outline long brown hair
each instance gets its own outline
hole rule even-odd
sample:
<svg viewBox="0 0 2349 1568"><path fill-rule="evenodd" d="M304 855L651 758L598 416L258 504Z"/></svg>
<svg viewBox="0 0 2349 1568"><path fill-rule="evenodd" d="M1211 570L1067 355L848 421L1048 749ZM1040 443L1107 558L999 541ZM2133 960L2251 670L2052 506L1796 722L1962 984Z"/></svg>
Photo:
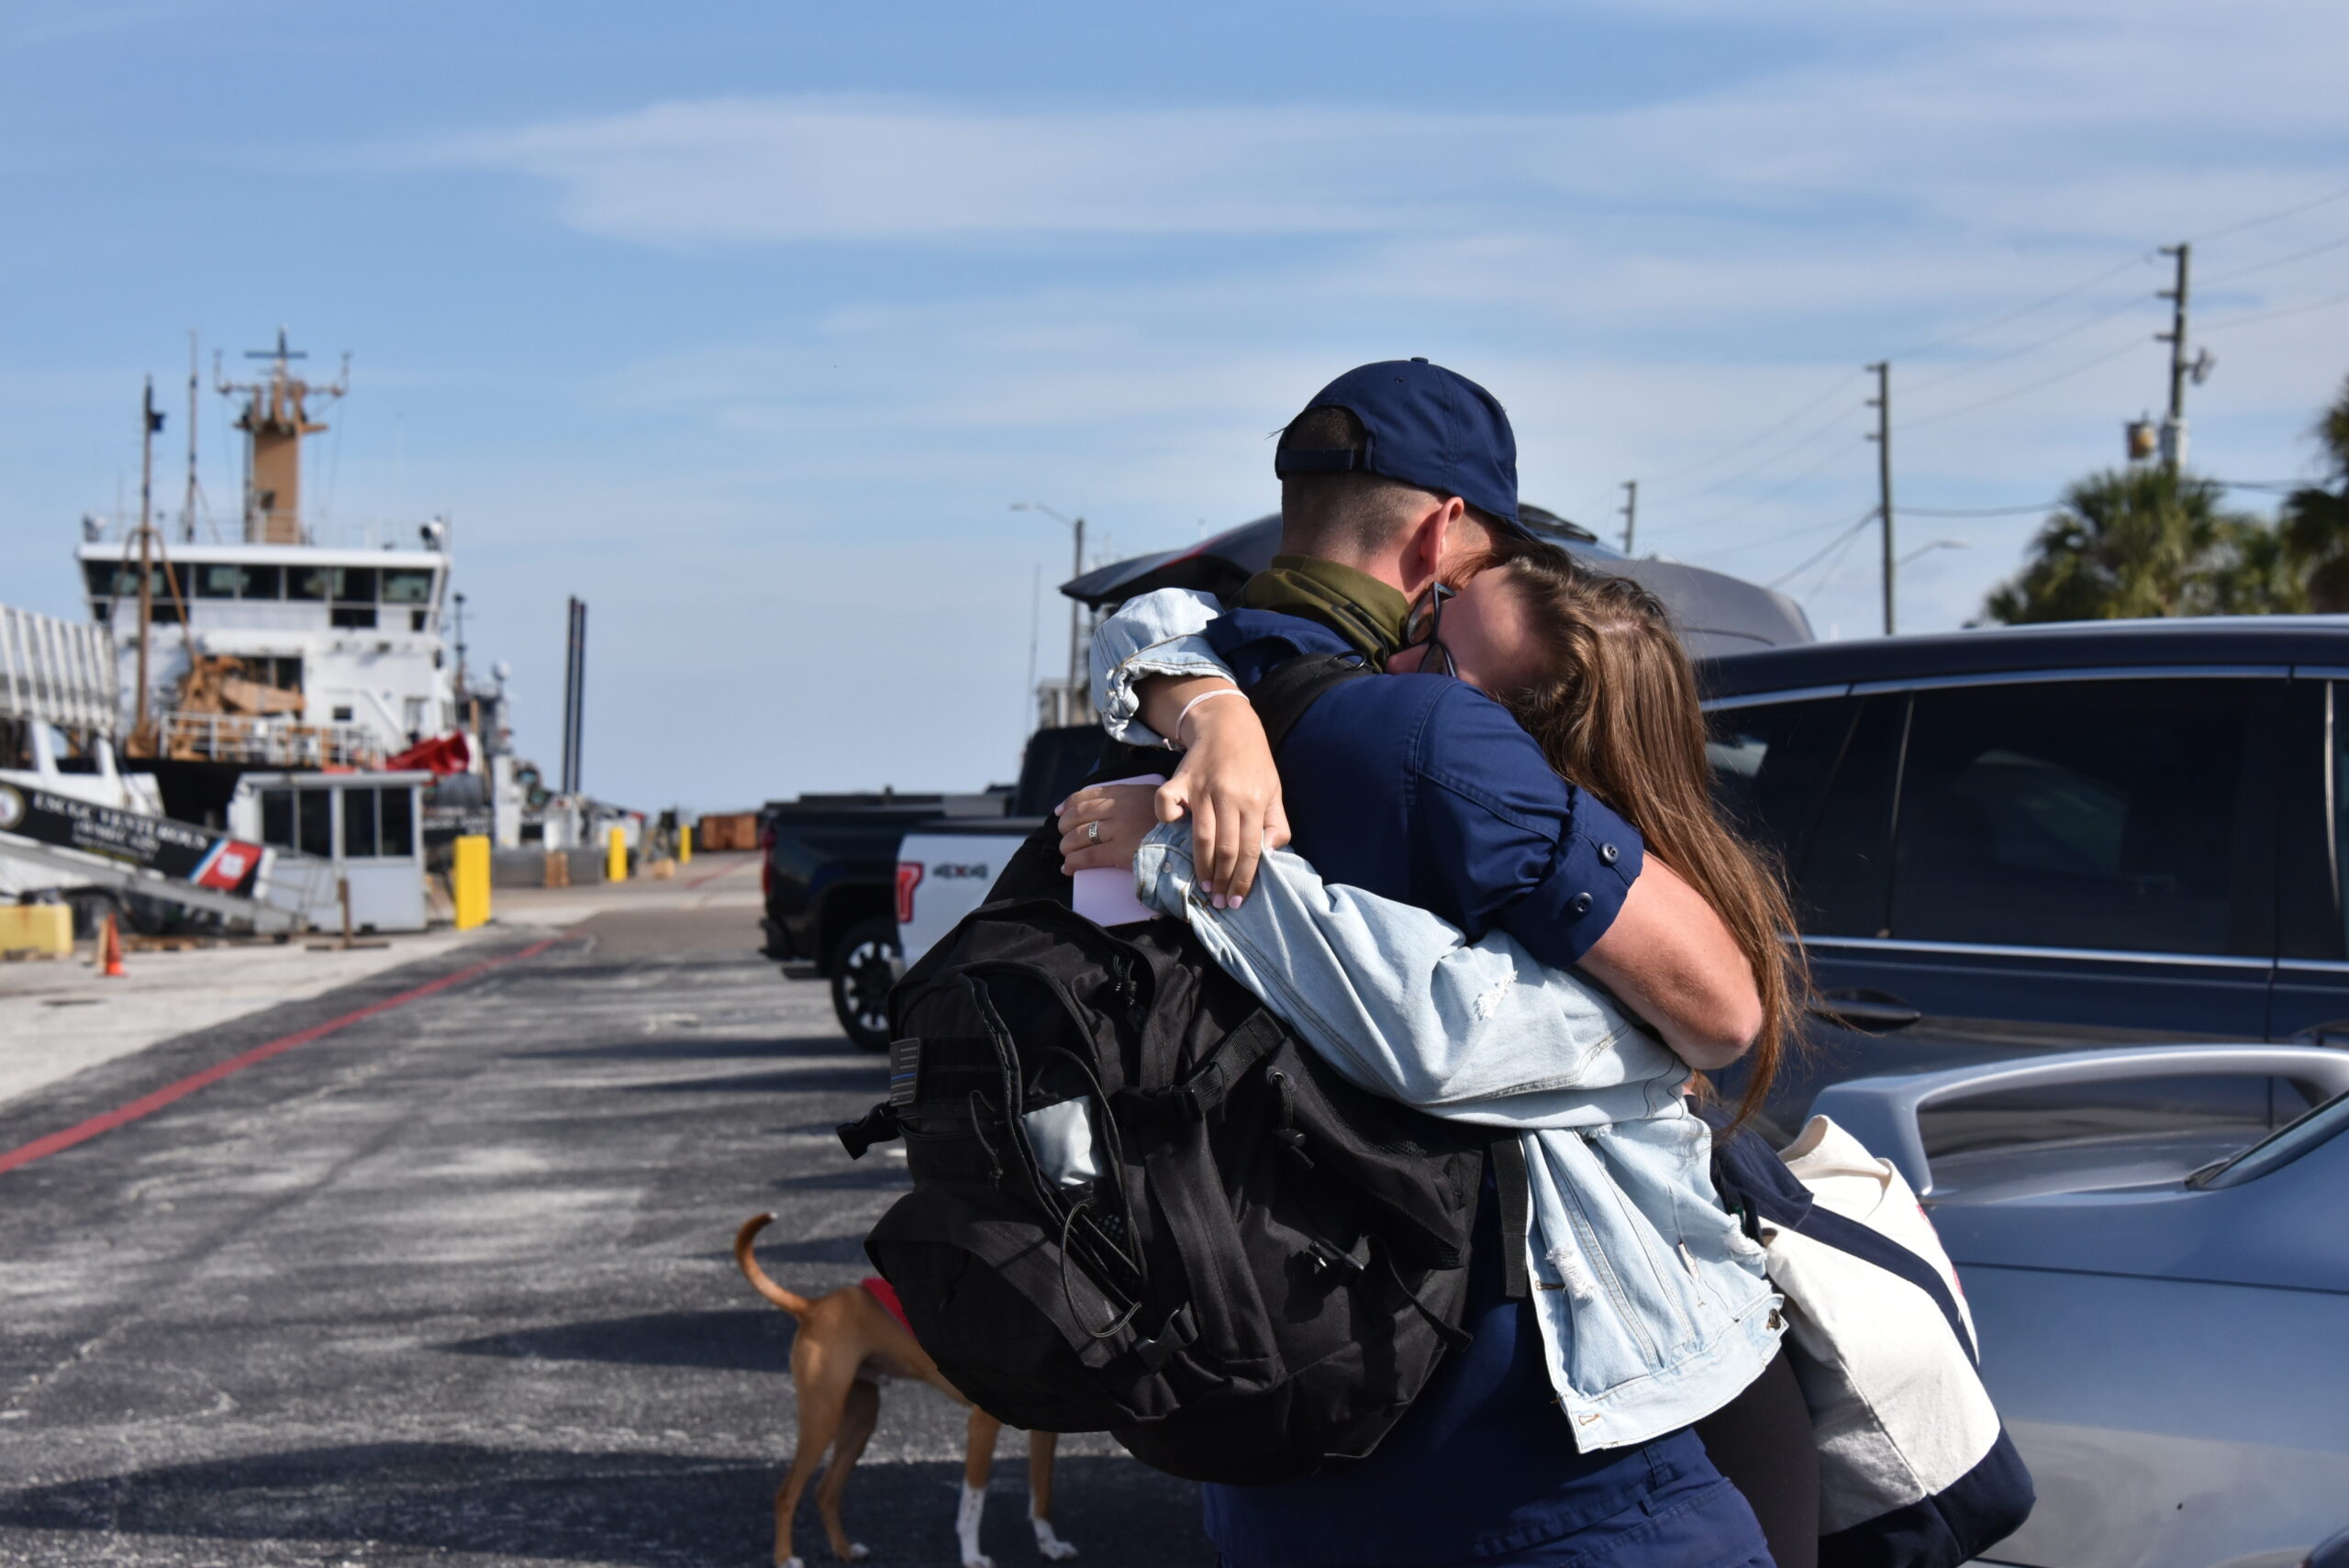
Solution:
<svg viewBox="0 0 2349 1568"><path fill-rule="evenodd" d="M1718 913L1753 971L1765 1019L1747 1059L1750 1072L1735 1115L1741 1123L1757 1111L1786 1054L1798 1042L1797 1012L1808 991L1808 975L1785 885L1765 856L1723 819L1712 794L1695 675L1662 602L1633 580L1588 569L1560 550L1519 547L1498 562L1528 608L1532 642L1544 652L1545 668L1532 687L1508 704L1560 774L1605 800L1640 831L1649 851L1684 878Z"/></svg>

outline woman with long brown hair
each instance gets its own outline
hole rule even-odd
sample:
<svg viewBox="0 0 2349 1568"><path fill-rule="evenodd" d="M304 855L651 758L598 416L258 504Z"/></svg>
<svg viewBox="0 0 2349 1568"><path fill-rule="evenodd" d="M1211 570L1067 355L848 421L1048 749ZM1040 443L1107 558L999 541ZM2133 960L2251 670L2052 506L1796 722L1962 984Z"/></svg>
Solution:
<svg viewBox="0 0 2349 1568"><path fill-rule="evenodd" d="M1060 818L1072 870L1132 863L1146 903L1189 920L1216 958L1356 1082L1435 1113L1521 1129L1533 1182L1532 1262L1560 1403L1581 1422L1635 1405L1674 1426L1696 1420L1718 1464L1754 1504L1779 1562L1797 1568L1815 1556L1817 1481L1807 1414L1775 1338L1779 1318L1756 1254L1721 1208L1706 1167L1707 1132L1684 1096L1709 1097L1704 1083L1587 978L1541 967L1500 932L1472 942L1431 914L1323 881L1297 856L1268 852L1243 907L1200 896L1182 827L1156 827L1148 787L1080 790ZM1750 1040L1680 1048L1696 1066L1749 1060L1737 1119L1759 1107L1791 1040L1801 979L1786 895L1762 858L1719 816L1711 801L1694 677L1661 604L1628 580L1594 573L1558 550L1522 547L1422 596L1388 673L1450 675L1480 688L1510 709L1562 775L1604 800L1642 834L1647 851L1714 907L1752 970L1759 1005ZM1170 593L1137 602L1101 628L1115 666L1124 618L1150 629L1121 639L1165 659L1168 629L1213 614L1212 600ZM1621 1353L1600 1372L1589 1364L1605 1345ZM1656 1256L1677 1257L1678 1268L1651 1270Z"/></svg>
<svg viewBox="0 0 2349 1568"><path fill-rule="evenodd" d="M1753 971L1763 1018L1746 1056L1745 1085L1735 1110L1741 1123L1760 1109L1783 1058L1791 1048L1807 974L1785 885L1765 857L1724 818L1712 794L1695 674L1661 600L1632 579L1585 568L1561 550L1522 547L1491 568L1499 588L1515 595L1528 616L1531 640L1547 655L1532 687L1497 694L1560 774L1606 801L1640 830L1648 851L1688 882L1722 919Z"/></svg>

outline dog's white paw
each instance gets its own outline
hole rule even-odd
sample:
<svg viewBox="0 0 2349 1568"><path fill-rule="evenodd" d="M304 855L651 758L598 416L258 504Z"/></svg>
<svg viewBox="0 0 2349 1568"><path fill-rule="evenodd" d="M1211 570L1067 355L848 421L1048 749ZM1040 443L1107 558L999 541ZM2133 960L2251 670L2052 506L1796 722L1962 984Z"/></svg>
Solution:
<svg viewBox="0 0 2349 1568"><path fill-rule="evenodd" d="M804 1560L796 1555L777 1563L776 1568L805 1568Z"/></svg>
<svg viewBox="0 0 2349 1568"><path fill-rule="evenodd" d="M962 1560L962 1568L995 1568L992 1558L983 1554L966 1555Z"/></svg>
<svg viewBox="0 0 2349 1568"><path fill-rule="evenodd" d="M1064 1562L1075 1559L1080 1555L1077 1547L1058 1537L1050 1522L1031 1516L1030 1522L1033 1529L1040 1555L1049 1562Z"/></svg>
<svg viewBox="0 0 2349 1568"><path fill-rule="evenodd" d="M870 1549L862 1543L852 1542L845 1560L851 1562L863 1562L871 1556Z"/></svg>

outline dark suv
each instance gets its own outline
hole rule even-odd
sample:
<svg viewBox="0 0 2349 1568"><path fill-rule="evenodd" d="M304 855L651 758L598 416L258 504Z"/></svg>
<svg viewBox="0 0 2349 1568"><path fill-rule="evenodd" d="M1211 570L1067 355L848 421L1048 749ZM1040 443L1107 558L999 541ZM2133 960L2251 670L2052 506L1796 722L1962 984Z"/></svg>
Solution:
<svg viewBox="0 0 2349 1568"><path fill-rule="evenodd" d="M2014 1053L2128 1040L2349 1040L2349 944L2344 943L2343 810L2349 716L2335 717L2349 673L2349 617L2070 624L1804 646L1718 658L1701 665L1716 780L1730 808L1784 858L1827 1022L1814 1059L1773 1096L1772 1119L1792 1127L1820 1081ZM2274 1121L2305 1108L2288 1085L2182 1086L2145 1114L2218 1114Z"/></svg>

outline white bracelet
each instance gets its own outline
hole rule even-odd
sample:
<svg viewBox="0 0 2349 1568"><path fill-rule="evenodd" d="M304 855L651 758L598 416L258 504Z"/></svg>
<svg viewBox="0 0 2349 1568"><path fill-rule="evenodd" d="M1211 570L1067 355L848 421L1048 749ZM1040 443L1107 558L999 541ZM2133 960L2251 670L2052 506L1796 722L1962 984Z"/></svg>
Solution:
<svg viewBox="0 0 2349 1568"><path fill-rule="evenodd" d="M1191 699L1180 711L1172 735L1166 742L1169 749L1182 749L1181 737L1182 728L1194 708L1205 702L1221 696L1244 695L1235 686L1227 686L1204 693Z"/></svg>

